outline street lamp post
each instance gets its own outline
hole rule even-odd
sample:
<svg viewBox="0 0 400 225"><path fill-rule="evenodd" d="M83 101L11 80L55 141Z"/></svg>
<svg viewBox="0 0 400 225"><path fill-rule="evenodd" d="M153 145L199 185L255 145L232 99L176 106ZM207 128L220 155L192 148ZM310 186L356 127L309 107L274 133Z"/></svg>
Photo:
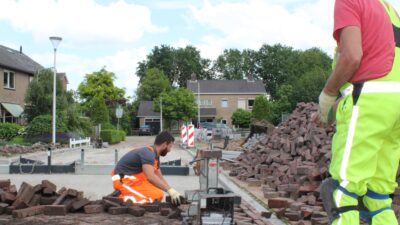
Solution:
<svg viewBox="0 0 400 225"><path fill-rule="evenodd" d="M51 37L49 38L52 43L54 50L54 61L53 74L54 72L53 79L53 109L52 128L52 142L55 147L56 141L56 54L57 48L62 39L61 37Z"/></svg>
<svg viewBox="0 0 400 225"><path fill-rule="evenodd" d="M162 133L163 129L163 114L162 101L162 97L160 97L160 130Z"/></svg>
<svg viewBox="0 0 400 225"><path fill-rule="evenodd" d="M197 81L198 83L198 122L197 127L200 128L200 85L199 81Z"/></svg>

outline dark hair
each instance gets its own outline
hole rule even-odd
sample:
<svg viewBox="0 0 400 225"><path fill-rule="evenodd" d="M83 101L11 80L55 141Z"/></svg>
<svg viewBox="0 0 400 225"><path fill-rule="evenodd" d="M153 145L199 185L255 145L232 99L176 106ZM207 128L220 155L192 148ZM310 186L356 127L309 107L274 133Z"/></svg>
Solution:
<svg viewBox="0 0 400 225"><path fill-rule="evenodd" d="M170 133L166 131L162 131L161 133L157 135L154 143L156 145L160 145L164 143L165 142L167 142L167 144L171 144L170 143L175 141L175 139Z"/></svg>

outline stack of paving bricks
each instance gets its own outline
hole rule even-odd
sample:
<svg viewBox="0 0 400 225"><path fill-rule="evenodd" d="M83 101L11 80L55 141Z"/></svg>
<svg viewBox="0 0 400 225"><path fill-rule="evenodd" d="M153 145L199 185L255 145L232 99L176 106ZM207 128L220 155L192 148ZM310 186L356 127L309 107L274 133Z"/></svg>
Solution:
<svg viewBox="0 0 400 225"><path fill-rule="evenodd" d="M222 167L227 170L230 170L229 175L246 182L250 186L260 187L266 200L268 200L268 206L276 212L279 217L283 217L295 224L328 224L328 220L321 201L319 198L319 186L322 180L328 176L328 169L331 157L331 140L335 130L334 126L323 128L317 126L312 120L312 115L317 112L317 105L313 103L299 103L296 108L287 121L279 125L272 133L267 135L263 134L259 135L255 138L249 139L244 152L236 159L237 163L222 162ZM394 208L397 215L400 215L400 189L394 195Z"/></svg>
<svg viewBox="0 0 400 225"><path fill-rule="evenodd" d="M11 215L15 218L23 218L42 214L50 216L64 216L68 213L79 213L93 214L107 212L112 215L125 214L130 214L137 217L141 217L147 212L157 212L169 219L176 219L180 218L180 209L172 206L170 203L158 203L143 205L137 205L130 202L124 204L118 197L106 196L101 200L91 201L83 197L83 192L72 189L62 188L57 191L56 185L47 180L43 180L41 184L33 186L24 181L17 192L16 186L11 184L10 180L0 180L0 214L7 214Z"/></svg>

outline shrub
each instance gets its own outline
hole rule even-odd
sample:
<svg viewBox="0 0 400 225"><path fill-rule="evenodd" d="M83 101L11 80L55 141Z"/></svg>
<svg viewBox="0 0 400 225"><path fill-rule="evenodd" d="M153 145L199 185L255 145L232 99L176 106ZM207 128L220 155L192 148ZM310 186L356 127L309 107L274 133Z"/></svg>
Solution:
<svg viewBox="0 0 400 225"><path fill-rule="evenodd" d="M115 144L125 140L125 135L126 135L124 131L118 130L102 130L101 133L101 137L104 142L107 142L111 144Z"/></svg>
<svg viewBox="0 0 400 225"><path fill-rule="evenodd" d="M231 119L232 119L232 123L237 126L242 127L249 127L251 119L251 112L247 111L243 109L238 109L234 112L233 113Z"/></svg>
<svg viewBox="0 0 400 225"><path fill-rule="evenodd" d="M10 140L19 135L19 132L23 127L17 124L9 123L0 123L0 139L6 140Z"/></svg>
<svg viewBox="0 0 400 225"><path fill-rule="evenodd" d="M22 145L29 145L30 143L25 140L24 137L20 136L18 136L14 137L9 143L11 144Z"/></svg>
<svg viewBox="0 0 400 225"><path fill-rule="evenodd" d="M30 136L41 134L52 133L52 115L41 115L34 118L31 123L27 126L26 131L27 135ZM67 127L63 119L57 119L56 124L56 132L65 132L67 131Z"/></svg>

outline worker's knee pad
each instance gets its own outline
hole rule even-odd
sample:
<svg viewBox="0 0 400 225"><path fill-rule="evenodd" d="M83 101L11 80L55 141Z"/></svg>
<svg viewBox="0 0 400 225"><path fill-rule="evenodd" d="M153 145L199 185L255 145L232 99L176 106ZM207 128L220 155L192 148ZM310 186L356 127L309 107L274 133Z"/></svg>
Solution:
<svg viewBox="0 0 400 225"><path fill-rule="evenodd" d="M385 194L381 194L368 190L366 194L363 198L359 203L360 207L360 213L361 219L369 224L372 224L372 218L382 212L388 210L392 210L391 206L392 202L392 200L389 195Z"/></svg>
<svg viewBox="0 0 400 225"><path fill-rule="evenodd" d="M330 222L331 223L340 217L340 214L342 214L349 211L358 210L358 206L356 205L347 206L339 207L337 206L334 198L333 197L335 191L337 190L342 192L346 195L356 199L358 200L358 196L357 195L353 193L348 191L339 185L339 183L331 178L328 178L323 181L320 187L320 196L323 202L324 207L326 212L327 212Z"/></svg>

